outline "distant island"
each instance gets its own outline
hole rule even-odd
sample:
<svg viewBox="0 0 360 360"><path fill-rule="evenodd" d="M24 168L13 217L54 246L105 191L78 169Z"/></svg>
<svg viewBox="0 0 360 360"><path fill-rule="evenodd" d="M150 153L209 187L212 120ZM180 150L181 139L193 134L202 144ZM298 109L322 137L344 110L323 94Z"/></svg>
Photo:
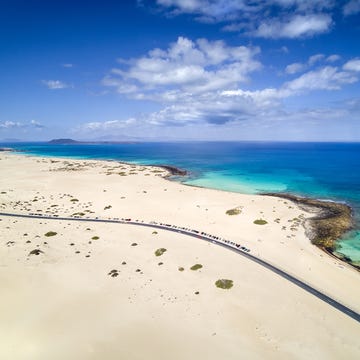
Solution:
<svg viewBox="0 0 360 360"><path fill-rule="evenodd" d="M62 138L64 139L53 139L47 142L50 144L60 144L64 145L79 144L117 144L130 143L134 143L134 141L79 141L72 139L66 138Z"/></svg>
<svg viewBox="0 0 360 360"><path fill-rule="evenodd" d="M48 142L48 143L53 144L77 144L82 142L71 139L68 139L64 138L66 139L53 139Z"/></svg>

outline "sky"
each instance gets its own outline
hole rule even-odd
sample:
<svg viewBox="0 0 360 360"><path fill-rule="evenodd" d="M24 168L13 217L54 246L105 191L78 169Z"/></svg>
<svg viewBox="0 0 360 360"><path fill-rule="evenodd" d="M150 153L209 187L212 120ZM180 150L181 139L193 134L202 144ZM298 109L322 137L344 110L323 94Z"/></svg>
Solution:
<svg viewBox="0 0 360 360"><path fill-rule="evenodd" d="M166 141L181 140L310 141L360 141L360 0L145 0L0 0L0 140L11 139L42 141L57 138L71 138L81 140L133 140Z"/></svg>

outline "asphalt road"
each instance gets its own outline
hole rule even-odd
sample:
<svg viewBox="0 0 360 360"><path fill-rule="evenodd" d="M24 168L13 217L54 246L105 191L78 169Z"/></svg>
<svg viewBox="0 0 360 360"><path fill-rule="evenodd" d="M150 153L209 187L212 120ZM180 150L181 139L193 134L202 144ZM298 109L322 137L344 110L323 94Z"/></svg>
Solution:
<svg viewBox="0 0 360 360"><path fill-rule="evenodd" d="M112 223L133 225L154 228L173 232L210 242L228 249L237 253L275 273L306 291L321 300L350 317L360 323L360 314L342 304L311 286L291 275L271 264L259 258L233 246L202 235L185 230L177 228L171 228L163 225L140 222L104 219L86 218L76 218L44 216L21 214L4 213L0 212L0 216L27 218L33 218L43 220L72 221L107 223Z"/></svg>

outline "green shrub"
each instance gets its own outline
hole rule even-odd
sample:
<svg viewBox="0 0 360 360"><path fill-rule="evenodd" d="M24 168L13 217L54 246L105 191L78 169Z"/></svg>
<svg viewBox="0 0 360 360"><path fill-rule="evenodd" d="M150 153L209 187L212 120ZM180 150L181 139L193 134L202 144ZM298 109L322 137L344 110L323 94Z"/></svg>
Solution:
<svg viewBox="0 0 360 360"><path fill-rule="evenodd" d="M259 225L263 225L267 224L267 221L262 219L258 219L256 220L252 223Z"/></svg>
<svg viewBox="0 0 360 360"><path fill-rule="evenodd" d="M218 288L225 289L231 289L229 288L233 287L233 280L225 279L220 279L216 281L215 284Z"/></svg>
<svg viewBox="0 0 360 360"><path fill-rule="evenodd" d="M35 249L35 250L30 251L29 256L32 255L41 255L39 254L43 253L43 251L39 249Z"/></svg>
<svg viewBox="0 0 360 360"><path fill-rule="evenodd" d="M164 248L160 248L155 251L155 256L160 256L164 254L164 253L168 250Z"/></svg>
<svg viewBox="0 0 360 360"><path fill-rule="evenodd" d="M241 213L241 212L240 208L232 208L234 209L230 209L226 211L226 214L229 215L237 215Z"/></svg>
<svg viewBox="0 0 360 360"><path fill-rule="evenodd" d="M45 236L48 237L54 236L57 235L57 232L50 231L46 233Z"/></svg>
<svg viewBox="0 0 360 360"><path fill-rule="evenodd" d="M93 235L92 240L98 240L99 238L99 236L94 236Z"/></svg>
<svg viewBox="0 0 360 360"><path fill-rule="evenodd" d="M197 264L193 265L190 269L194 271L195 271L202 268L203 266L200 264Z"/></svg>

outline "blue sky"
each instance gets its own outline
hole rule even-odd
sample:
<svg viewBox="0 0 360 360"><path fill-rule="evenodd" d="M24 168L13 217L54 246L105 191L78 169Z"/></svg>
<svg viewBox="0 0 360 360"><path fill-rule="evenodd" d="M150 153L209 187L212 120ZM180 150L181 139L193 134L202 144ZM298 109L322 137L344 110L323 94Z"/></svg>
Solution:
<svg viewBox="0 0 360 360"><path fill-rule="evenodd" d="M232 0L175 0L81 1L1 0L0 5L0 139L47 140L52 138L69 137L77 139L121 140L128 139L171 140L260 140L317 141L360 141L360 0L270 0L266 1Z"/></svg>

